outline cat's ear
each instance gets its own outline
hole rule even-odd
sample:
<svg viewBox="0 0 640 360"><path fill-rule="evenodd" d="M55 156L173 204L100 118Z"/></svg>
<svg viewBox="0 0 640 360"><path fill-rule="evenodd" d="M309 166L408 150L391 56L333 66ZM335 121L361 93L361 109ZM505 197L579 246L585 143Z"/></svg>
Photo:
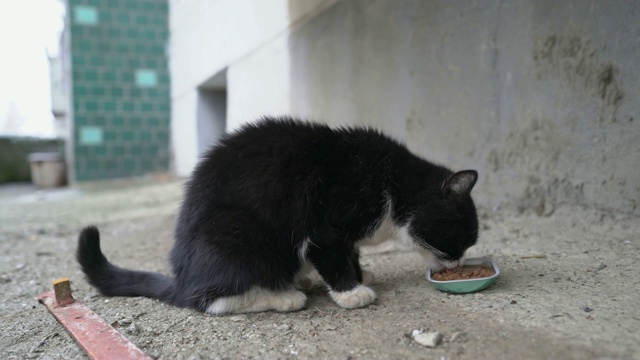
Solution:
<svg viewBox="0 0 640 360"><path fill-rule="evenodd" d="M478 177L478 173L474 170L464 170L455 173L443 182L441 189L442 193L449 198L456 199L460 199L469 194L476 182Z"/></svg>

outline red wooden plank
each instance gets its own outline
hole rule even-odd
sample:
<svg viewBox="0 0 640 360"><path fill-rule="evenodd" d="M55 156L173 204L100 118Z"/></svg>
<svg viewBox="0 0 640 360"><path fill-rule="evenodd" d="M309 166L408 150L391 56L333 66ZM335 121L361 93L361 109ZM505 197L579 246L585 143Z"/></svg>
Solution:
<svg viewBox="0 0 640 360"><path fill-rule="evenodd" d="M86 306L76 301L68 305L60 306L57 304L54 291L50 291L39 295L38 300L47 307L47 308L64 328L68 331L75 340L91 359L100 360L123 359L144 359L148 360L153 359L145 354L125 337Z"/></svg>

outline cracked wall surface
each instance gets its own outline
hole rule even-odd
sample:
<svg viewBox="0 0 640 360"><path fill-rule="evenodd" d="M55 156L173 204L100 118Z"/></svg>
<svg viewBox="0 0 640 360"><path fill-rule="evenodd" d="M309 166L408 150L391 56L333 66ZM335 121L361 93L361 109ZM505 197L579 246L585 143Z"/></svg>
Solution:
<svg viewBox="0 0 640 360"><path fill-rule="evenodd" d="M490 207L506 206L543 215L551 214L557 207L568 204L638 214L637 203L640 196L640 22L640 5L634 1L604 2L592 1L415 1L360 0L339 2L292 31L289 37L291 102L294 114L335 124L364 124L380 128L403 141L415 152L456 169L476 168L482 176L474 193L480 204Z"/></svg>

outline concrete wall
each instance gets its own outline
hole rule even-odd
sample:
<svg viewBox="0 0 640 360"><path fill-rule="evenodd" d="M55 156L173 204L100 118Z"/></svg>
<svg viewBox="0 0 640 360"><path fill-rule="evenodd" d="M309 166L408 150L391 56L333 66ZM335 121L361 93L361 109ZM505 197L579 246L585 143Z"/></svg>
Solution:
<svg viewBox="0 0 640 360"><path fill-rule="evenodd" d="M203 98L200 92L214 90L227 92L226 129L232 131L242 124L251 121L264 114L290 114L289 61L288 35L293 27L300 26L338 0L300 0L294 11L290 11L287 0L238 1L234 0L170 0L170 66L172 77L172 142L175 173L181 176L189 175L204 148L210 145L204 141L213 142L222 134L216 133L205 139L198 134L198 117L199 99Z"/></svg>
<svg viewBox="0 0 640 360"><path fill-rule="evenodd" d="M177 173L186 176L197 160L197 145L189 145L196 136L196 114L198 89L224 70L227 95L227 130L261 115L288 113L333 124L364 124L382 129L406 143L416 153L455 169L474 168L482 174L474 195L483 207L506 206L548 214L563 203L636 213L640 189L639 101L640 89L640 4L635 1L453 1L365 0L321 1L280 0L237 2L219 1L172 0L172 37L171 56L174 141Z"/></svg>
<svg viewBox="0 0 640 360"><path fill-rule="evenodd" d="M419 154L457 169L476 168L482 174L474 195L486 206L512 205L547 215L558 205L567 203L637 212L640 187L640 3L633 1L416 1L360 0L341 1L291 34L291 103L295 113L339 124L372 124L407 142L410 148Z"/></svg>

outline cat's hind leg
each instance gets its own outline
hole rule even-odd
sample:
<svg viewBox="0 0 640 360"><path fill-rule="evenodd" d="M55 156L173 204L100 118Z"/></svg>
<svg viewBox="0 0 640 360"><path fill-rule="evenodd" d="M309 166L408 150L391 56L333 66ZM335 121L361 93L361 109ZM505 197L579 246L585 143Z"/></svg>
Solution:
<svg viewBox="0 0 640 360"><path fill-rule="evenodd" d="M197 250L186 254L182 262L190 275L188 281L198 284L200 289L206 289L200 297L200 304L197 308L211 314L220 314L254 312L274 310L284 312L299 310L306 305L306 295L294 288L294 277L301 265L293 247L287 239L283 241L275 230L263 222L261 218L246 210L234 208L221 208L212 213L212 220L200 225L198 236L190 242L198 246Z"/></svg>
<svg viewBox="0 0 640 360"><path fill-rule="evenodd" d="M288 312L302 309L306 304L307 296L300 291L293 289L274 291L258 287L252 287L251 289L242 294L217 298L206 308L206 312L213 315L254 312L259 312L273 310L281 312Z"/></svg>

